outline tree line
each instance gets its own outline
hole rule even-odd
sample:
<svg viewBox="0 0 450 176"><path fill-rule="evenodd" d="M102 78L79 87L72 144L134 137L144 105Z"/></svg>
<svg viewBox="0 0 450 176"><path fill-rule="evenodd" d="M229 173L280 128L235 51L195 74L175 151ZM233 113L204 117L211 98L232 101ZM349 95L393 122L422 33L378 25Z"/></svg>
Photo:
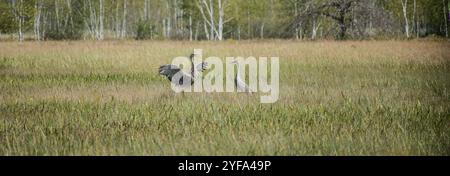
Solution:
<svg viewBox="0 0 450 176"><path fill-rule="evenodd" d="M432 35L448 37L449 9L448 0L0 0L0 36L9 36L20 41L27 39L38 40L76 40L83 39L95 40L114 39L185 40L218 40L231 39L235 40L276 38L304 40L327 39L414 38L424 37Z"/></svg>

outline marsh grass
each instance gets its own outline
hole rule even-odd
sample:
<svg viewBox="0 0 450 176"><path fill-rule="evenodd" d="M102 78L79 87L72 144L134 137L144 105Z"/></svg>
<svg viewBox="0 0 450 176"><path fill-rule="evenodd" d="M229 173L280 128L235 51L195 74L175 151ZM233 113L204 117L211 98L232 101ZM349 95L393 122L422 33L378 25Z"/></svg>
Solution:
<svg viewBox="0 0 450 176"><path fill-rule="evenodd" d="M0 155L450 155L450 43L443 41L391 41L333 42L329 41L313 42L275 41L229 41L221 43L201 42L145 42L125 41L87 42L0 42ZM204 58L208 56L280 56L280 97L278 102L273 104L259 104L259 95L249 95L234 93L188 93L181 95L173 93L167 80L157 74L158 65L169 63L176 56L188 55L195 48L203 49Z"/></svg>

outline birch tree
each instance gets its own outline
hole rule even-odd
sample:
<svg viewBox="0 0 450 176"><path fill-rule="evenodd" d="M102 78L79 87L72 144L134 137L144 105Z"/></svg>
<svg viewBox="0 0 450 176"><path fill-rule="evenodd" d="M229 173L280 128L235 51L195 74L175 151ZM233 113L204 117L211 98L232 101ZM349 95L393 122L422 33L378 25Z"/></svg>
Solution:
<svg viewBox="0 0 450 176"><path fill-rule="evenodd" d="M448 31L448 16L449 14L447 8L448 10L448 1L444 0L442 0L443 6L444 21L445 35L448 39L449 36Z"/></svg>
<svg viewBox="0 0 450 176"><path fill-rule="evenodd" d="M402 10L404 18L405 26L404 24L405 32L408 39L410 37L409 28L409 23L407 14L407 10L408 0L401 0L402 8Z"/></svg>
<svg viewBox="0 0 450 176"><path fill-rule="evenodd" d="M219 0L215 1L209 0L197 0L197 4L196 4L203 18L204 23L208 25L209 27L209 32L208 36L209 40L223 40L223 32L224 24L231 20L232 19L224 20L225 13L225 9L227 5L227 0ZM217 24L216 25L214 11L214 2L217 2L218 16Z"/></svg>
<svg viewBox="0 0 450 176"><path fill-rule="evenodd" d="M93 2L89 0L87 1L89 8L89 18L87 19L88 29L91 36L97 40L103 40L104 38L104 5L103 0L99 0L98 8L98 12L96 9L96 4L93 4Z"/></svg>
<svg viewBox="0 0 450 176"><path fill-rule="evenodd" d="M311 8L310 8L313 4L313 2L312 1L308 1L302 0L304 1L298 0L289 0L289 3L287 8L293 8L293 13L290 13L294 15L294 20L293 24L294 32L295 39L300 40L298 39L302 40L303 38L303 27L306 25L304 24L307 18L305 14L311 14Z"/></svg>
<svg viewBox="0 0 450 176"><path fill-rule="evenodd" d="M149 10L150 12L149 8L150 10L149 6L150 6L149 0L145 0L144 3L144 21L148 21L149 19Z"/></svg>
<svg viewBox="0 0 450 176"><path fill-rule="evenodd" d="M121 25L121 21L119 15L120 17L119 12L120 14L119 9L120 6L118 0L116 0L114 1L116 5L115 12L115 36L116 38L120 38L121 36L121 28L120 30Z"/></svg>
<svg viewBox="0 0 450 176"><path fill-rule="evenodd" d="M104 38L104 5L103 0L99 0L99 10L100 12L99 17L100 15L99 20L99 30L97 40L103 40Z"/></svg>
<svg viewBox="0 0 450 176"><path fill-rule="evenodd" d="M218 32L217 39L219 40L223 40L223 34L224 18L223 20L224 16L224 6L227 0L222 0L218 0L218 9L219 13L218 26ZM223 3L221 2L223 1Z"/></svg>
<svg viewBox="0 0 450 176"><path fill-rule="evenodd" d="M22 42L24 40L23 31L24 21L23 4L23 0L18 0L20 1L15 0L11 0L11 4L10 4L13 15L14 14L16 22L17 22L18 29L17 34L18 34L18 38L19 42Z"/></svg>
<svg viewBox="0 0 450 176"><path fill-rule="evenodd" d="M216 32L214 20L214 13L213 2L210 0L209 1L203 0L198 0L197 2L197 6L200 11L204 21L204 24L209 26L209 31L205 26L205 32L209 32L209 34L207 34L207 38L210 40L214 40L215 38L215 32ZM206 14L205 12L206 9Z"/></svg>
<svg viewBox="0 0 450 176"><path fill-rule="evenodd" d="M348 35L352 38L383 37L402 35L409 37L420 37L434 34L442 36L448 36L448 0L396 0L392 1L382 0L143 0L137 1L119 0L0 0L0 30L3 36L10 34L21 42L30 34L35 40L52 39L56 40L69 39L78 39L87 36L94 40L103 40L109 34L118 39L123 39L133 35L138 39L155 39L151 36L161 39L175 39L194 40L198 39L217 40L223 40L227 38L243 39L266 38L286 38L301 39L306 36L313 39L321 37L343 39Z"/></svg>
<svg viewBox="0 0 450 176"><path fill-rule="evenodd" d="M189 27L188 25L189 29L189 40L192 41L193 40L193 36L192 23L192 17L193 16L189 15Z"/></svg>
<svg viewBox="0 0 450 176"><path fill-rule="evenodd" d="M41 30L40 32L41 25L40 27L41 22L42 6L42 2L40 0L36 0L35 5L35 13L34 24L34 28L35 40L40 41L41 39Z"/></svg>
<svg viewBox="0 0 450 176"><path fill-rule="evenodd" d="M120 38L125 38L126 36L127 29L126 31L127 25L126 27L127 21L127 0L124 0L123 3L123 13L122 20L121 33Z"/></svg>
<svg viewBox="0 0 450 176"><path fill-rule="evenodd" d="M417 15L417 5L416 0L414 0L413 3L413 17L412 21L413 25L413 33L415 32L418 39L419 34L417 22L416 23L417 18L416 13Z"/></svg>
<svg viewBox="0 0 450 176"><path fill-rule="evenodd" d="M312 30L311 39L314 40L316 39L318 29L320 28L321 24L320 20L319 22L316 16L312 21L313 21Z"/></svg>

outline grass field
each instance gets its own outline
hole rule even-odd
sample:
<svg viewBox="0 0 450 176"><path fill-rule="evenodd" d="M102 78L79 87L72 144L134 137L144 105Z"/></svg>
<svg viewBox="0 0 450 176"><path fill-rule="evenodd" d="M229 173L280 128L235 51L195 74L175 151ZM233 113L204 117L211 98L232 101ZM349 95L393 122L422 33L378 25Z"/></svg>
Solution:
<svg viewBox="0 0 450 176"><path fill-rule="evenodd" d="M0 155L450 155L450 43L443 41L357 41L337 42L329 41L307 42L281 41L229 41L220 43L200 42L155 42L118 41L86 42L0 42ZM280 56L280 98L275 104L260 104L259 96L234 93L187 93L181 96L173 93L167 80L158 75L157 68L162 64L170 63L173 57L189 55L196 48L203 49L204 56Z"/></svg>

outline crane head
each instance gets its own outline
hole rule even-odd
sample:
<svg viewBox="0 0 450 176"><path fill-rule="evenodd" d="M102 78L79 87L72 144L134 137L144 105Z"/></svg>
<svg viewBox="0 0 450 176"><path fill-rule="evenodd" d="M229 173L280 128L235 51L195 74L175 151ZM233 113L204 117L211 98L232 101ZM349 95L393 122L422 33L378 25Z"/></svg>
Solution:
<svg viewBox="0 0 450 176"><path fill-rule="evenodd" d="M193 53L189 56L190 60L193 60L194 56L195 58L195 53Z"/></svg>

